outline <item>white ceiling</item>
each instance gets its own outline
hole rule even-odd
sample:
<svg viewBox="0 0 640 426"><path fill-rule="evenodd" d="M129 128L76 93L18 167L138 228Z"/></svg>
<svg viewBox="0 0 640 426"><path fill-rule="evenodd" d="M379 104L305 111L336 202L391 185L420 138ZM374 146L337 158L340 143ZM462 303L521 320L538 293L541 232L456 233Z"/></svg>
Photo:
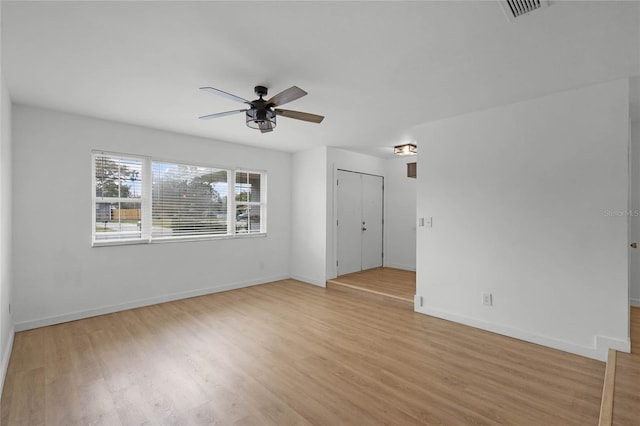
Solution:
<svg viewBox="0 0 640 426"><path fill-rule="evenodd" d="M640 74L639 45L640 2L551 2L549 7L509 23L497 1L451 2L245 2L126 1L114 2L12 2L2 1L2 50L4 71L12 101L199 136L293 152L325 144L381 155L389 153L392 146L411 139L411 127L417 124L581 86ZM197 90L202 86L211 86L254 100L253 87L260 83L270 88L270 96L295 84L310 94L283 107L327 116L321 125L279 117L276 131L264 135L245 126L243 114L206 121L196 119L201 115L242 108L242 104ZM632 79L632 111L640 116L640 78Z"/></svg>

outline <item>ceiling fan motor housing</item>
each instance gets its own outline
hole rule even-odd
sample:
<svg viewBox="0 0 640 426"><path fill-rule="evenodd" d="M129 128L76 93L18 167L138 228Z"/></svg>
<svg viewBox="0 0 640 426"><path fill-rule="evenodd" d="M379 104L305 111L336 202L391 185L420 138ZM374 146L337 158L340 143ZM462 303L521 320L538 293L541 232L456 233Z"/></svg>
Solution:
<svg viewBox="0 0 640 426"><path fill-rule="evenodd" d="M254 89L255 94L261 98L267 95L268 91L268 89L267 87L258 85L259 86L255 86Z"/></svg>

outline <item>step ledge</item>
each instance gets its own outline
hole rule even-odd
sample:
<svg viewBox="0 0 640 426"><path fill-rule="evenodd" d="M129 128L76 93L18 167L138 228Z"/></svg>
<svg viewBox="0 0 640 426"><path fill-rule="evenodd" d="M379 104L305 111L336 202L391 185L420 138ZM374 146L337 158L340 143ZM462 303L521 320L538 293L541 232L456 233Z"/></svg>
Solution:
<svg viewBox="0 0 640 426"><path fill-rule="evenodd" d="M369 293L375 294L386 297L391 298L405 302L407 302L413 305L413 300L411 299L382 292L374 290L368 289L334 280L327 280L327 284L328 283L345 287Z"/></svg>
<svg viewBox="0 0 640 426"><path fill-rule="evenodd" d="M609 349L605 373L599 421L599 426L612 426L613 409L615 384L615 376L617 351L613 349Z"/></svg>

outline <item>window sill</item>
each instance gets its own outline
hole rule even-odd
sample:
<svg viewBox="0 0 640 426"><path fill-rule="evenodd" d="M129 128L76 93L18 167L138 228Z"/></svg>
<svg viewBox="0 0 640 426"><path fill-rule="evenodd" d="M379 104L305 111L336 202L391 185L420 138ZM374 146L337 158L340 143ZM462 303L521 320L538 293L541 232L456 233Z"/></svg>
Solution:
<svg viewBox="0 0 640 426"><path fill-rule="evenodd" d="M116 246L129 245L148 244L150 241L141 239L130 240L121 240L103 240L93 241L91 247L101 247Z"/></svg>
<svg viewBox="0 0 640 426"><path fill-rule="evenodd" d="M263 238L267 236L266 232L262 233L238 234L233 235L229 234L221 235L192 236L176 237L170 237L147 239L123 240L102 240L92 242L92 247L103 247L128 245L151 244L158 244L184 242L210 241L215 240L241 239L252 238Z"/></svg>

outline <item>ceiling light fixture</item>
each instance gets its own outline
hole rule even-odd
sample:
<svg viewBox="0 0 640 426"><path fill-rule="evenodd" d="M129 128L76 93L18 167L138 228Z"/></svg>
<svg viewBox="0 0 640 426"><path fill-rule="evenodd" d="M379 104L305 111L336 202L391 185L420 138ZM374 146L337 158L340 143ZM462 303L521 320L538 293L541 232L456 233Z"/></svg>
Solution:
<svg viewBox="0 0 640 426"><path fill-rule="evenodd" d="M246 111L246 123L248 127L255 129L260 129L260 130L269 128L272 129L276 127L276 114L274 110L268 109L250 109Z"/></svg>
<svg viewBox="0 0 640 426"><path fill-rule="evenodd" d="M401 156L413 155L417 154L417 147L415 144L407 143L406 144L400 145L394 147L394 154Z"/></svg>

